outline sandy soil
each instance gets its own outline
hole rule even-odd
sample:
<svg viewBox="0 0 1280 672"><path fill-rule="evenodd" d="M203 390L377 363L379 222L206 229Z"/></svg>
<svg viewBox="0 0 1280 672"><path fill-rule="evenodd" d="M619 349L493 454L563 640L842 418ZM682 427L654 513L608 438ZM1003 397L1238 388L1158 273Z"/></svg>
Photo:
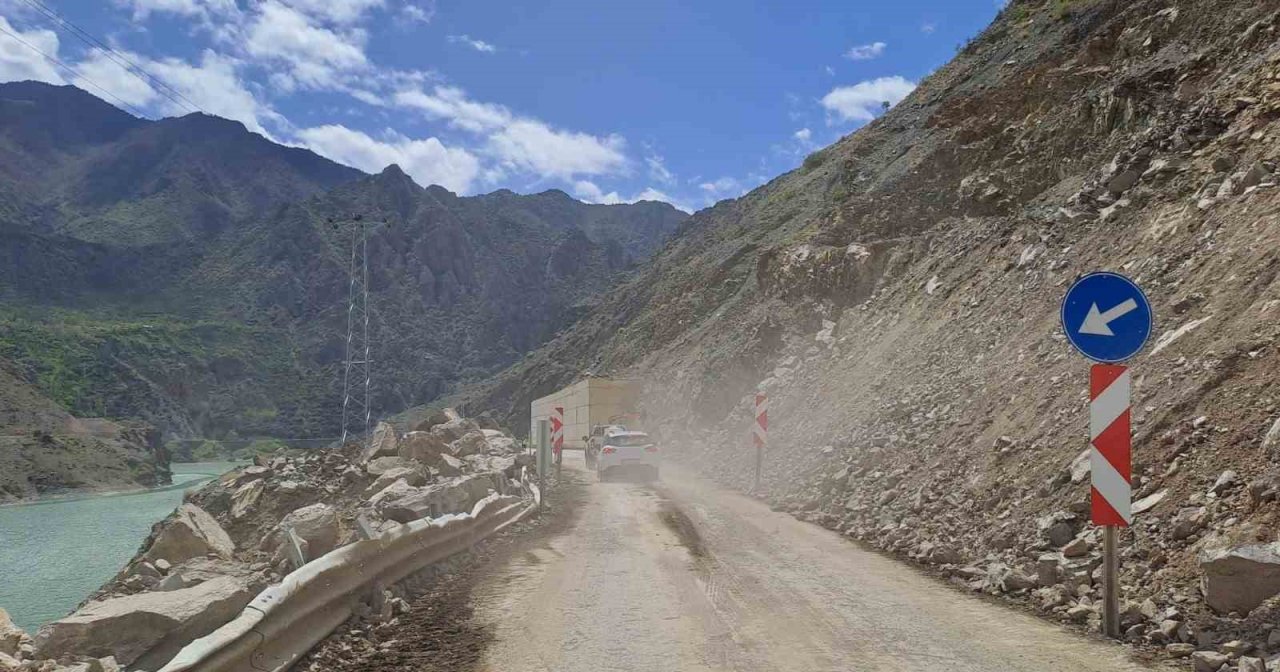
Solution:
<svg viewBox="0 0 1280 672"><path fill-rule="evenodd" d="M470 629L486 633L487 642L474 668L486 672L644 670L945 670L949 672L1027 671L1091 672L1147 669L1118 645L1087 638L1032 617L968 596L898 563L862 549L832 532L801 522L667 465L661 484L597 483L583 468L580 455L567 452L566 476L580 509L558 526L494 562L471 589Z"/></svg>

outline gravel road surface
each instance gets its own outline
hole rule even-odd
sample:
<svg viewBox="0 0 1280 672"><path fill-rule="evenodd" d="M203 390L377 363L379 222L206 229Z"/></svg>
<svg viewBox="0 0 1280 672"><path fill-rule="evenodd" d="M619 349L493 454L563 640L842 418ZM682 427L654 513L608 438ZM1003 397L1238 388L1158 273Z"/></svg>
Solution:
<svg viewBox="0 0 1280 672"><path fill-rule="evenodd" d="M898 562L864 550L832 532L773 511L760 502L720 488L667 464L660 484L599 483L584 469L580 453L566 452L566 487L581 490L571 497L580 508L566 523L494 564L471 589L472 626L489 634L475 669L493 672L695 671L699 670L792 671L1098 672L1147 670L1120 646L1082 636L1026 614L954 590Z"/></svg>

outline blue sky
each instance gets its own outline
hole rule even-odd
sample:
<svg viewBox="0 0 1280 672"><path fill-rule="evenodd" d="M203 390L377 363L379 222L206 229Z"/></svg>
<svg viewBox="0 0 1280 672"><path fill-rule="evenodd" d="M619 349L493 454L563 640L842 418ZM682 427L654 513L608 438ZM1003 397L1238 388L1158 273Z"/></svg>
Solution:
<svg viewBox="0 0 1280 672"><path fill-rule="evenodd" d="M0 81L30 79L74 84L150 118L200 111L232 118L277 141L303 147L370 172L396 162L421 184L436 183L466 195L506 188L526 194L556 187L589 202L664 200L690 211L738 195L799 164L805 155L856 129L879 113L880 101L896 102L955 53L956 45L983 29L998 10L999 0L787 1L695 0L245 0L0 0ZM75 37L77 27L113 49L108 51Z"/></svg>

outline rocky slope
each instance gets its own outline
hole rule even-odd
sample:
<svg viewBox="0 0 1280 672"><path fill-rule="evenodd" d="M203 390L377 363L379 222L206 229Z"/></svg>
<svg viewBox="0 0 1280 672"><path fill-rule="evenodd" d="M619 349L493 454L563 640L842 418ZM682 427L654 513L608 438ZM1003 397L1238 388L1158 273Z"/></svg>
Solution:
<svg viewBox="0 0 1280 672"><path fill-rule="evenodd" d="M118 422L97 418L76 418L19 378L7 363L0 359L0 441L0 504L75 490L123 490L167 484L170 480L169 457L159 441L159 434L153 428L137 422Z"/></svg>
<svg viewBox="0 0 1280 672"><path fill-rule="evenodd" d="M446 388L507 366L573 320L597 294L658 248L686 216L666 204L586 205L556 191L522 197L507 191L463 199L439 187L419 188L396 167L371 177L303 150L277 145L231 121L200 115L150 121L135 118L78 89L26 82L0 85L0 356L13 360L26 380L74 414L145 418L171 438L333 437L346 326L347 271L353 215L378 223L369 244L377 362L376 376L376 412L392 412L433 398Z"/></svg>
<svg viewBox="0 0 1280 672"><path fill-rule="evenodd" d="M477 502L493 493L521 493L520 472L531 460L507 434L444 410L403 435L383 423L367 444L351 443L339 450L287 451L260 457L254 465L231 472L195 492L168 518L156 524L136 555L117 576L67 617L44 626L33 637L14 628L0 610L0 670L47 670L51 672L91 669L155 670L172 658L184 645L211 632L237 615L260 590L334 549L419 519L471 511ZM372 627L407 610L405 585L380 590L357 610L357 620ZM290 532L299 540L295 551Z"/></svg>
<svg viewBox="0 0 1280 672"><path fill-rule="evenodd" d="M964 586L1028 603L1050 618L1096 626L1098 537L1087 524L1087 363L1064 341L1057 310L1066 287L1081 273L1109 268L1135 277L1155 304L1157 338L1134 362L1135 494L1143 511L1122 538L1125 639L1162 655L1194 658L1198 670L1253 670L1280 652L1276 623L1280 572L1276 454L1279 443L1276 338L1280 135L1280 4L1196 1L1014 0L993 24L893 110L760 189L696 215L635 280L620 287L589 317L496 379L463 395L469 408L496 408L522 428L527 403L588 371L647 377L647 406L674 457L703 465L725 482L750 489L750 394L759 388L770 394L771 445L760 494L793 513L936 569Z"/></svg>

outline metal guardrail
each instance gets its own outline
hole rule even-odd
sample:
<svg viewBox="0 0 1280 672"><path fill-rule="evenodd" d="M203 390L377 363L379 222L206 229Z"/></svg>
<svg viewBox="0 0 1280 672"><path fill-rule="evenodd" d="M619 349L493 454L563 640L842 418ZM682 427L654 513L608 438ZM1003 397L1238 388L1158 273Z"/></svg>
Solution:
<svg viewBox="0 0 1280 672"><path fill-rule="evenodd" d="M371 539L356 542L330 552L289 574L283 581L264 590L237 617L214 632L185 646L160 672L278 672L287 669L352 615L355 608L375 587L392 586L413 573L463 550L522 518L534 508L521 498L494 494L476 503L471 512L411 522Z"/></svg>

